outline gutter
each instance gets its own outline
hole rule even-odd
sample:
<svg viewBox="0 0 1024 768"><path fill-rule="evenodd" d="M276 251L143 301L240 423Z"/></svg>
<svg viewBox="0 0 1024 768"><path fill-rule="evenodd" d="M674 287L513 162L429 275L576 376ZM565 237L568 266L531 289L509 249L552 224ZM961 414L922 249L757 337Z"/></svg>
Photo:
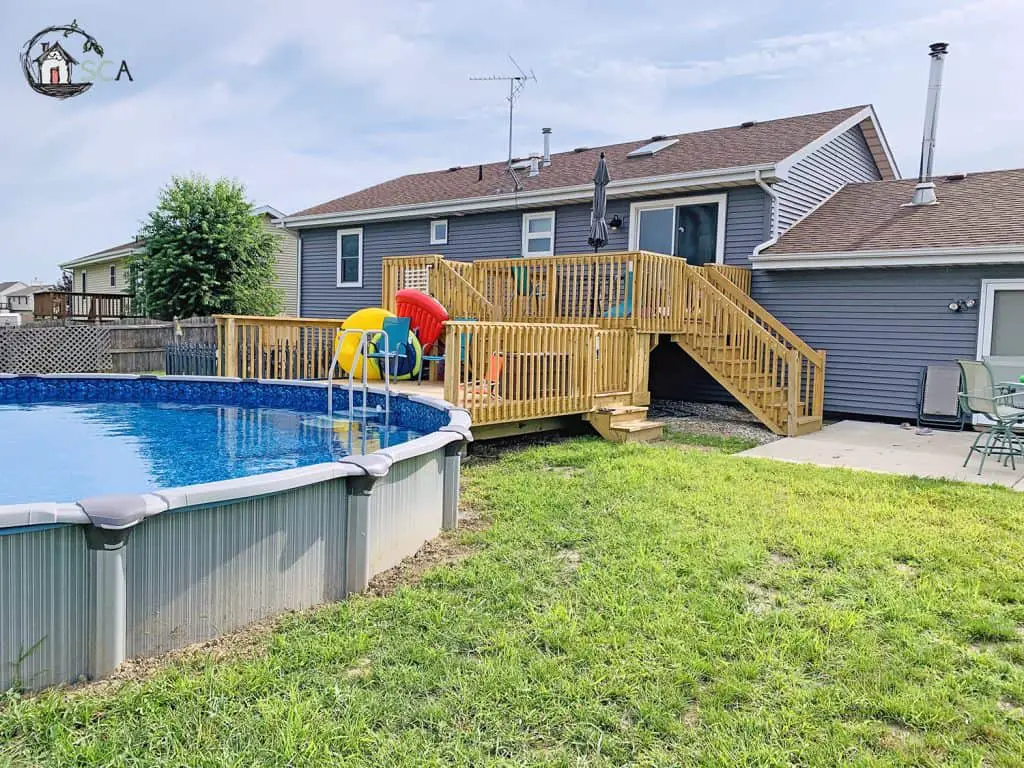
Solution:
<svg viewBox="0 0 1024 768"><path fill-rule="evenodd" d="M1024 244L953 248L926 248L802 253L774 254L758 258L760 250L756 249L751 258L754 262L753 267L757 269L787 269L930 266L966 264L991 264L1024 263Z"/></svg>
<svg viewBox="0 0 1024 768"><path fill-rule="evenodd" d="M778 195L774 188L765 182L762 177L760 170L755 171L754 180L757 184L771 198L770 228L769 230L770 238L756 246L749 257L752 262L759 257L762 251L776 244L779 238L778 227Z"/></svg>
<svg viewBox="0 0 1024 768"><path fill-rule="evenodd" d="M144 250L144 246L142 246L91 256L81 257L78 259L63 263L58 264L58 267L63 270L73 269L79 267L121 258L133 255Z"/></svg>
<svg viewBox="0 0 1024 768"><path fill-rule="evenodd" d="M285 228L297 228L399 219L432 217L447 214L516 209L525 206L589 201L593 194L593 185L588 183L573 186L444 201L439 201L335 213L327 213L284 217L280 221ZM714 186L735 186L756 181L765 175L775 179L775 164L756 165L613 181L608 185L608 198L616 198L675 191L688 188L702 188Z"/></svg>

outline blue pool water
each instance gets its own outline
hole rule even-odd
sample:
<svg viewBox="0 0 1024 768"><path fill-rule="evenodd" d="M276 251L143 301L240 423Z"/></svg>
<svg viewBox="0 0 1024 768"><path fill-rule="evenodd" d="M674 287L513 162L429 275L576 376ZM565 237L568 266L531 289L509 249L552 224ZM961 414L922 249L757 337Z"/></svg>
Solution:
<svg viewBox="0 0 1024 768"><path fill-rule="evenodd" d="M94 495L139 492L235 478L332 461L353 453L367 453L420 437L422 433L403 427L370 422L329 421L324 415L280 408L143 402L35 402L0 404L0 431L7 445L0 474L0 504L46 501L71 501Z"/></svg>

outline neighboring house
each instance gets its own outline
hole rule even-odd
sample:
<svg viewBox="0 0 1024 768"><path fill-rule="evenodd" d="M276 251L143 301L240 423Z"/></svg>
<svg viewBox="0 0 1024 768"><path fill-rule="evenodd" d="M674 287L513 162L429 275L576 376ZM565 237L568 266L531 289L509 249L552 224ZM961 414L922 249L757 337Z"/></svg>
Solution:
<svg viewBox="0 0 1024 768"><path fill-rule="evenodd" d="M23 323L31 322L33 318L34 302L34 294L38 292L52 290L52 286L41 284L31 284L8 294L8 306L10 311L21 315Z"/></svg>
<svg viewBox="0 0 1024 768"><path fill-rule="evenodd" d="M9 310L9 296L14 293L26 287L25 283L18 281L9 281L7 282L0 282L0 311Z"/></svg>
<svg viewBox="0 0 1024 768"><path fill-rule="evenodd" d="M300 316L344 317L358 309L381 303L381 263L384 256L435 253L462 260L591 252L588 239L594 170L603 151L611 174L607 217L614 226L606 251L641 249L685 257L690 264L719 263L749 268L753 250L787 228L846 183L897 178L897 170L872 106L857 107L592 148L583 148L520 162L514 178L503 162L404 176L285 217L284 224L300 233ZM724 391L676 345L664 343L652 354L651 391L655 396L700 399L727 397Z"/></svg>
<svg viewBox="0 0 1024 768"><path fill-rule="evenodd" d="M1008 375L1024 372L1024 170L1005 170L935 178L937 204L910 206L916 180L849 184L753 258L753 297L812 346L828 350L825 398L826 411L911 419L916 414L920 371L926 365L964 359L988 359Z"/></svg>
<svg viewBox="0 0 1024 768"><path fill-rule="evenodd" d="M130 292L132 277L130 267L132 256L145 248L144 240L136 240L110 248L60 264L60 268L72 274L73 291L83 293L122 294ZM275 271L283 299L282 315L293 316L297 314L298 292L297 235L274 223L284 215L270 206L261 206L253 210L254 215L258 215L274 237L277 247L275 259Z"/></svg>
<svg viewBox="0 0 1024 768"><path fill-rule="evenodd" d="M59 43L50 44L43 41L42 52L35 59L39 69L39 83L50 84L70 84L74 65L79 63L61 47Z"/></svg>
<svg viewBox="0 0 1024 768"><path fill-rule="evenodd" d="M73 292L81 293L110 294L123 294L129 292L131 282L130 267L132 256L144 247L144 243L137 239L130 242L106 249L60 264L60 268L70 273L72 277Z"/></svg>

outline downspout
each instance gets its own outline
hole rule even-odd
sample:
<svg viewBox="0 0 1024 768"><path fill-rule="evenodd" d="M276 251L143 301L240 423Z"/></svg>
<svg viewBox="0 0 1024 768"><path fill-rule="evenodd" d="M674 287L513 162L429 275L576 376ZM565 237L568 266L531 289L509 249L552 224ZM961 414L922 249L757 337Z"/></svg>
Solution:
<svg viewBox="0 0 1024 768"><path fill-rule="evenodd" d="M771 209L769 231L770 238L755 247L750 258L752 261L758 257L762 251L774 245L779 240L778 227L778 197L777 193L772 186L768 184L763 180L760 169L756 169L754 173L754 179L757 184L769 197L771 201Z"/></svg>

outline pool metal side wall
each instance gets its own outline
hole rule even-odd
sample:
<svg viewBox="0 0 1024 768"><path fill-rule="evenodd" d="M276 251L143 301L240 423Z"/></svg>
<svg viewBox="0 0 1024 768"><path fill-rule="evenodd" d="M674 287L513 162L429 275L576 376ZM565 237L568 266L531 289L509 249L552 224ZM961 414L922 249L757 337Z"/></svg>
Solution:
<svg viewBox="0 0 1024 768"><path fill-rule="evenodd" d="M284 611L304 608L344 597L347 516L346 511L346 480L342 478L270 495L207 507L162 514L144 521L132 534L127 545L127 656L147 656L212 638Z"/></svg>
<svg viewBox="0 0 1024 768"><path fill-rule="evenodd" d="M90 576L90 560L85 538L79 525L59 527L0 536L0 691L16 686L33 689L76 680L88 672L90 640L92 631L92 580Z"/></svg>
<svg viewBox="0 0 1024 768"><path fill-rule="evenodd" d="M370 503L368 546L369 576L385 571L421 548L423 543L436 537L442 529L442 502L444 487L443 461L445 452L441 449L396 463L390 469L388 474L375 485Z"/></svg>

